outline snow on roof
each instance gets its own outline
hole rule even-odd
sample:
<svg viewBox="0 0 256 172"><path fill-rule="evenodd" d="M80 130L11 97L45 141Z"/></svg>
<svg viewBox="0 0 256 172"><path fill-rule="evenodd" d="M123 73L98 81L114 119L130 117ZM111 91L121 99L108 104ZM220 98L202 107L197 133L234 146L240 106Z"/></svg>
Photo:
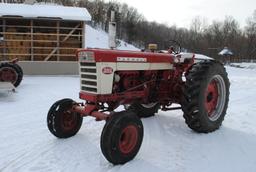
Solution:
<svg viewBox="0 0 256 172"><path fill-rule="evenodd" d="M34 5L22 4L16 4L0 3L0 17L9 16L19 16L27 18L59 18L65 20L86 21L87 21L91 20L91 16L87 10L86 8L70 7L65 6L44 4L45 5L39 4Z"/></svg>
<svg viewBox="0 0 256 172"><path fill-rule="evenodd" d="M221 55L233 55L233 52L226 47L224 47L224 49L217 54Z"/></svg>

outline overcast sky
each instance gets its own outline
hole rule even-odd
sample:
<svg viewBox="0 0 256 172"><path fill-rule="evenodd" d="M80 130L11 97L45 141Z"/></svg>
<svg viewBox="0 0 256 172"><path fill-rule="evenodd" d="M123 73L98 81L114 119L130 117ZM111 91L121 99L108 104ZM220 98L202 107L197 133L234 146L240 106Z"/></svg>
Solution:
<svg viewBox="0 0 256 172"><path fill-rule="evenodd" d="M244 26L248 17L252 15L254 10L256 10L256 0L153 0L116 0L119 2L124 2L131 6L137 8L139 12L143 14L146 19L150 21L156 21L160 23L165 23L169 25L175 24L180 27L189 27L191 20L197 16L201 16L207 19L207 22L210 24L212 20L224 20L226 16L232 16L239 22L240 26Z"/></svg>

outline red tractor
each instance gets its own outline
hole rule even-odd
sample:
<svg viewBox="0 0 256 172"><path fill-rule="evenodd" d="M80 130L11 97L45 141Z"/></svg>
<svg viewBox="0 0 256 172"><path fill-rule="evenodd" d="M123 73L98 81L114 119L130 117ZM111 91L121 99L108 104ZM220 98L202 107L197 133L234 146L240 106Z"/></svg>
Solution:
<svg viewBox="0 0 256 172"><path fill-rule="evenodd" d="M15 59L9 62L0 62L0 88L7 89L12 89L16 87L21 83L23 76L23 71L21 67L17 64L18 60L19 59Z"/></svg>
<svg viewBox="0 0 256 172"><path fill-rule="evenodd" d="M47 120L48 127L51 133L59 138L67 138L75 135L79 130L82 123L83 117L88 116L96 117L96 121L105 120L106 122L102 132L100 145L103 154L108 161L114 164L123 164L133 159L139 151L143 138L143 126L140 118L152 116L157 113L159 109L165 111L178 109L182 109L187 126L198 133L207 133L217 130L221 125L227 110L229 98L229 82L226 71L222 64L214 60L205 60L195 63L195 54L175 53L171 50L164 53L154 52L144 52L96 49L82 49L77 51L77 58L79 59L81 92L80 90L79 97L86 103L79 103L69 99L63 99L56 102L52 105L48 113ZM119 112L114 111L121 105L124 105L126 110ZM182 105L180 107L175 107L171 106L173 103Z"/></svg>

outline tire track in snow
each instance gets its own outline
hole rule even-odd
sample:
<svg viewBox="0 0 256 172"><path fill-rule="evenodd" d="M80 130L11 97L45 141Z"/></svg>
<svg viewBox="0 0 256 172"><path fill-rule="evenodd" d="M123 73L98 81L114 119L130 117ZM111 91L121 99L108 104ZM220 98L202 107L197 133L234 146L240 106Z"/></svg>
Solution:
<svg viewBox="0 0 256 172"><path fill-rule="evenodd" d="M181 172L186 170L184 166L185 162L185 158L183 152L186 152L188 148L186 148L181 145L176 143L180 141L184 143L186 139L176 137L184 130L185 126L179 124L182 123L180 112L176 111L177 112L168 112L168 113L160 111L156 116L147 119L143 119L144 123L145 132L143 133L145 134L143 142L143 146L141 152L143 155L143 159L146 157L147 160L161 171L161 170L166 171L174 171ZM162 159L161 162L157 160Z"/></svg>
<svg viewBox="0 0 256 172"><path fill-rule="evenodd" d="M17 157L13 159L8 162L7 163L4 167L0 168L0 171L4 172L5 171L19 171L19 169L34 161L39 157L42 156L48 152L54 147L52 146L46 146L41 142L31 147L27 147L26 150L23 151L27 151L19 155L16 155ZM12 170L13 169L15 170Z"/></svg>

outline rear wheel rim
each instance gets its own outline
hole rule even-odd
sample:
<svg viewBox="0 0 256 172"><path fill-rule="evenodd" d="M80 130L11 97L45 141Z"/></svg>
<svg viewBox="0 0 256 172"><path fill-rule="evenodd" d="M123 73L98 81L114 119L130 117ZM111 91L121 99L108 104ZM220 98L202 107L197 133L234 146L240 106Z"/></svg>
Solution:
<svg viewBox="0 0 256 172"><path fill-rule="evenodd" d="M138 139L138 132L137 128L133 125L130 125L126 127L122 130L119 140L119 147L120 151L124 154L128 154L133 151L136 145L137 145Z"/></svg>
<svg viewBox="0 0 256 172"><path fill-rule="evenodd" d="M207 113L208 117L211 121L215 121L218 120L221 115L223 111L226 100L226 90L225 83L222 76L218 75L214 75L216 76L213 76L207 86L205 94L205 106Z"/></svg>
<svg viewBox="0 0 256 172"><path fill-rule="evenodd" d="M4 67L0 69L0 77L1 81L9 82L14 83L16 82L17 78L17 72L12 68L8 67Z"/></svg>

